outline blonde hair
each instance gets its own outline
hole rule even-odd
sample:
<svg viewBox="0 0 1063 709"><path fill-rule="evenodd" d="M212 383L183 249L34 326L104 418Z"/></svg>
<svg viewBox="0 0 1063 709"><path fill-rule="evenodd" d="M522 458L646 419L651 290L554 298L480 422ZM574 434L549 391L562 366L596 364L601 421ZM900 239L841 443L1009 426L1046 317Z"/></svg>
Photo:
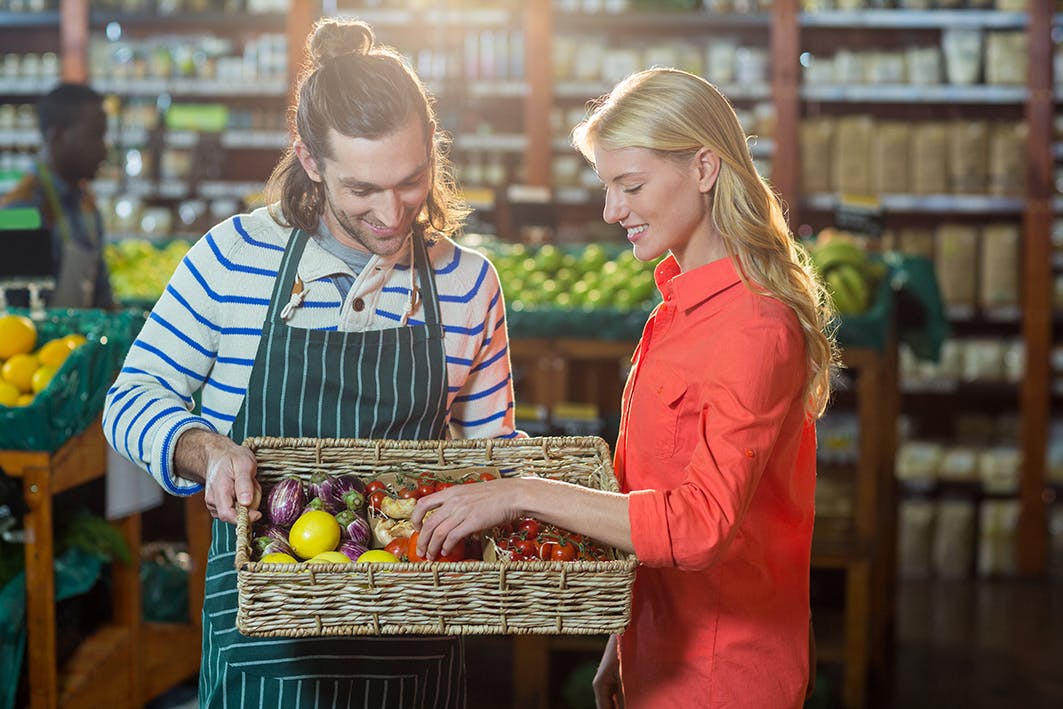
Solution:
<svg viewBox="0 0 1063 709"><path fill-rule="evenodd" d="M673 69L651 69L631 75L595 104L589 116L573 129L573 143L592 164L595 145L610 150L638 146L678 160L688 160L705 147L720 157L721 165L712 196L712 221L745 284L755 292L775 297L790 306L798 318L804 335L808 375L806 386L808 415L817 418L823 414L829 399L831 367L837 355L830 329L834 313L828 293L813 269L808 253L791 236L779 199L754 166L742 128L730 103L712 84L696 75Z"/></svg>
<svg viewBox="0 0 1063 709"><path fill-rule="evenodd" d="M413 117L423 126L426 135L437 125L433 103L420 79L399 53L393 48L377 44L372 27L361 21L323 19L316 24L307 41L308 64L299 79L297 105L292 109L294 129L318 165L333 155L329 135L332 128L343 136L373 139L382 138ZM283 226L297 226L308 232L316 231L325 203L322 183L310 180L293 150L289 149L273 171L266 188L273 218ZM459 230L470 211L457 188L446 152L448 143L445 135L437 129L432 137L430 186L425 204L416 220L417 228L429 239L452 235Z"/></svg>

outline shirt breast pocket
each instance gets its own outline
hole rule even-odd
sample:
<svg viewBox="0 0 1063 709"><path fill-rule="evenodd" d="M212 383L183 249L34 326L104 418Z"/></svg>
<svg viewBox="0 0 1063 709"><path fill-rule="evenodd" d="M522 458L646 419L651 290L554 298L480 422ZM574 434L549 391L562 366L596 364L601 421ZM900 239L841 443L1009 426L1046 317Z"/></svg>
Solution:
<svg viewBox="0 0 1063 709"><path fill-rule="evenodd" d="M657 397L659 421L649 423L657 432L654 441L654 452L657 457L670 457L675 454L679 437L678 430L684 399L688 388L685 379L674 369L667 367L661 369L653 385L654 393Z"/></svg>

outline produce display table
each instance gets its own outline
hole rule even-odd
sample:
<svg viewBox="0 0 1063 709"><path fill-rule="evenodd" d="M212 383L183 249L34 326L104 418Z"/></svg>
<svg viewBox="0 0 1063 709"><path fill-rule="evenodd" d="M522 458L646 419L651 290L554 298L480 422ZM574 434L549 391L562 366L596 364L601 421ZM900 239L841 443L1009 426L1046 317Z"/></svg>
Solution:
<svg viewBox="0 0 1063 709"><path fill-rule="evenodd" d="M200 616L209 526L203 501L197 497L187 500L186 521L189 547L194 567L189 579L190 622L183 624L144 623L141 617L140 560L141 516L135 513L113 522L129 547L133 564L113 563L113 620L83 641L64 668L57 667L53 518L53 496L106 474L106 443L98 420L53 452L0 450L0 467L10 476L22 479L23 495L29 509L24 518L27 601L28 661L31 709L52 709L56 707L137 707L199 670Z"/></svg>

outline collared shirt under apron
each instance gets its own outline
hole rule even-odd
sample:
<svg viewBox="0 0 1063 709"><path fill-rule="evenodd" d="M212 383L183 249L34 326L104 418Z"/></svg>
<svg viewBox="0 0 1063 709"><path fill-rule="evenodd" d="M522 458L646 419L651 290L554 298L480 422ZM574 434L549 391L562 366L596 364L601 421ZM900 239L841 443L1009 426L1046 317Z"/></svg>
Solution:
<svg viewBox="0 0 1063 709"><path fill-rule="evenodd" d="M251 436L356 437L398 439L436 439L445 437L447 380L443 334L434 279L423 239L415 233L414 258L424 296L425 325L364 332L306 330L289 327L280 316L297 275L297 267L308 237L303 231L294 229L282 260L245 398L229 435L238 443ZM236 587L234 526L214 520L204 607L204 637L199 689L200 707L464 707L465 698L463 647L458 637L399 636L336 638L246 638L235 629Z"/></svg>

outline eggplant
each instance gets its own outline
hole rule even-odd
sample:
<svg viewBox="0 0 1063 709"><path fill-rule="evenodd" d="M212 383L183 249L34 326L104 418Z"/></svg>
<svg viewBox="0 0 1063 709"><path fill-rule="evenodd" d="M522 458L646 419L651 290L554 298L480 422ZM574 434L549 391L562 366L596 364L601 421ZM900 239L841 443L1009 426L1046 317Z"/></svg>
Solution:
<svg viewBox="0 0 1063 709"><path fill-rule="evenodd" d="M358 513L363 512L365 505L365 498L364 493L356 490L350 490L343 495L342 501L344 508L353 512Z"/></svg>
<svg viewBox="0 0 1063 709"><path fill-rule="evenodd" d="M308 493L311 498L319 498L323 505L322 509L333 514L343 509L341 496L336 493L337 484L336 478L324 471L316 471L311 475L308 486Z"/></svg>
<svg viewBox="0 0 1063 709"><path fill-rule="evenodd" d="M355 475L338 475L334 479L334 492L336 503L340 510L346 508L356 512L360 511L364 505L365 482Z"/></svg>
<svg viewBox="0 0 1063 709"><path fill-rule="evenodd" d="M257 553L259 559L268 554L278 552L294 556L293 551L287 541L282 540L269 536L260 536L253 539L252 546Z"/></svg>
<svg viewBox="0 0 1063 709"><path fill-rule="evenodd" d="M269 520L274 524L283 527L289 527L302 513L306 504L306 497L301 480L295 476L284 476L270 491L267 498L267 511Z"/></svg>
<svg viewBox="0 0 1063 709"><path fill-rule="evenodd" d="M337 550L345 555L353 562L357 560L360 556L368 550L364 544L360 544L351 539L342 539Z"/></svg>
<svg viewBox="0 0 1063 709"><path fill-rule="evenodd" d="M307 502L305 506L300 513L301 514L312 510L327 511L326 506L322 498L315 496Z"/></svg>
<svg viewBox="0 0 1063 709"><path fill-rule="evenodd" d="M336 519L341 527L341 539L349 539L363 545L368 544L371 535L371 531L368 522L362 517L356 513L350 510L344 510L336 515Z"/></svg>

